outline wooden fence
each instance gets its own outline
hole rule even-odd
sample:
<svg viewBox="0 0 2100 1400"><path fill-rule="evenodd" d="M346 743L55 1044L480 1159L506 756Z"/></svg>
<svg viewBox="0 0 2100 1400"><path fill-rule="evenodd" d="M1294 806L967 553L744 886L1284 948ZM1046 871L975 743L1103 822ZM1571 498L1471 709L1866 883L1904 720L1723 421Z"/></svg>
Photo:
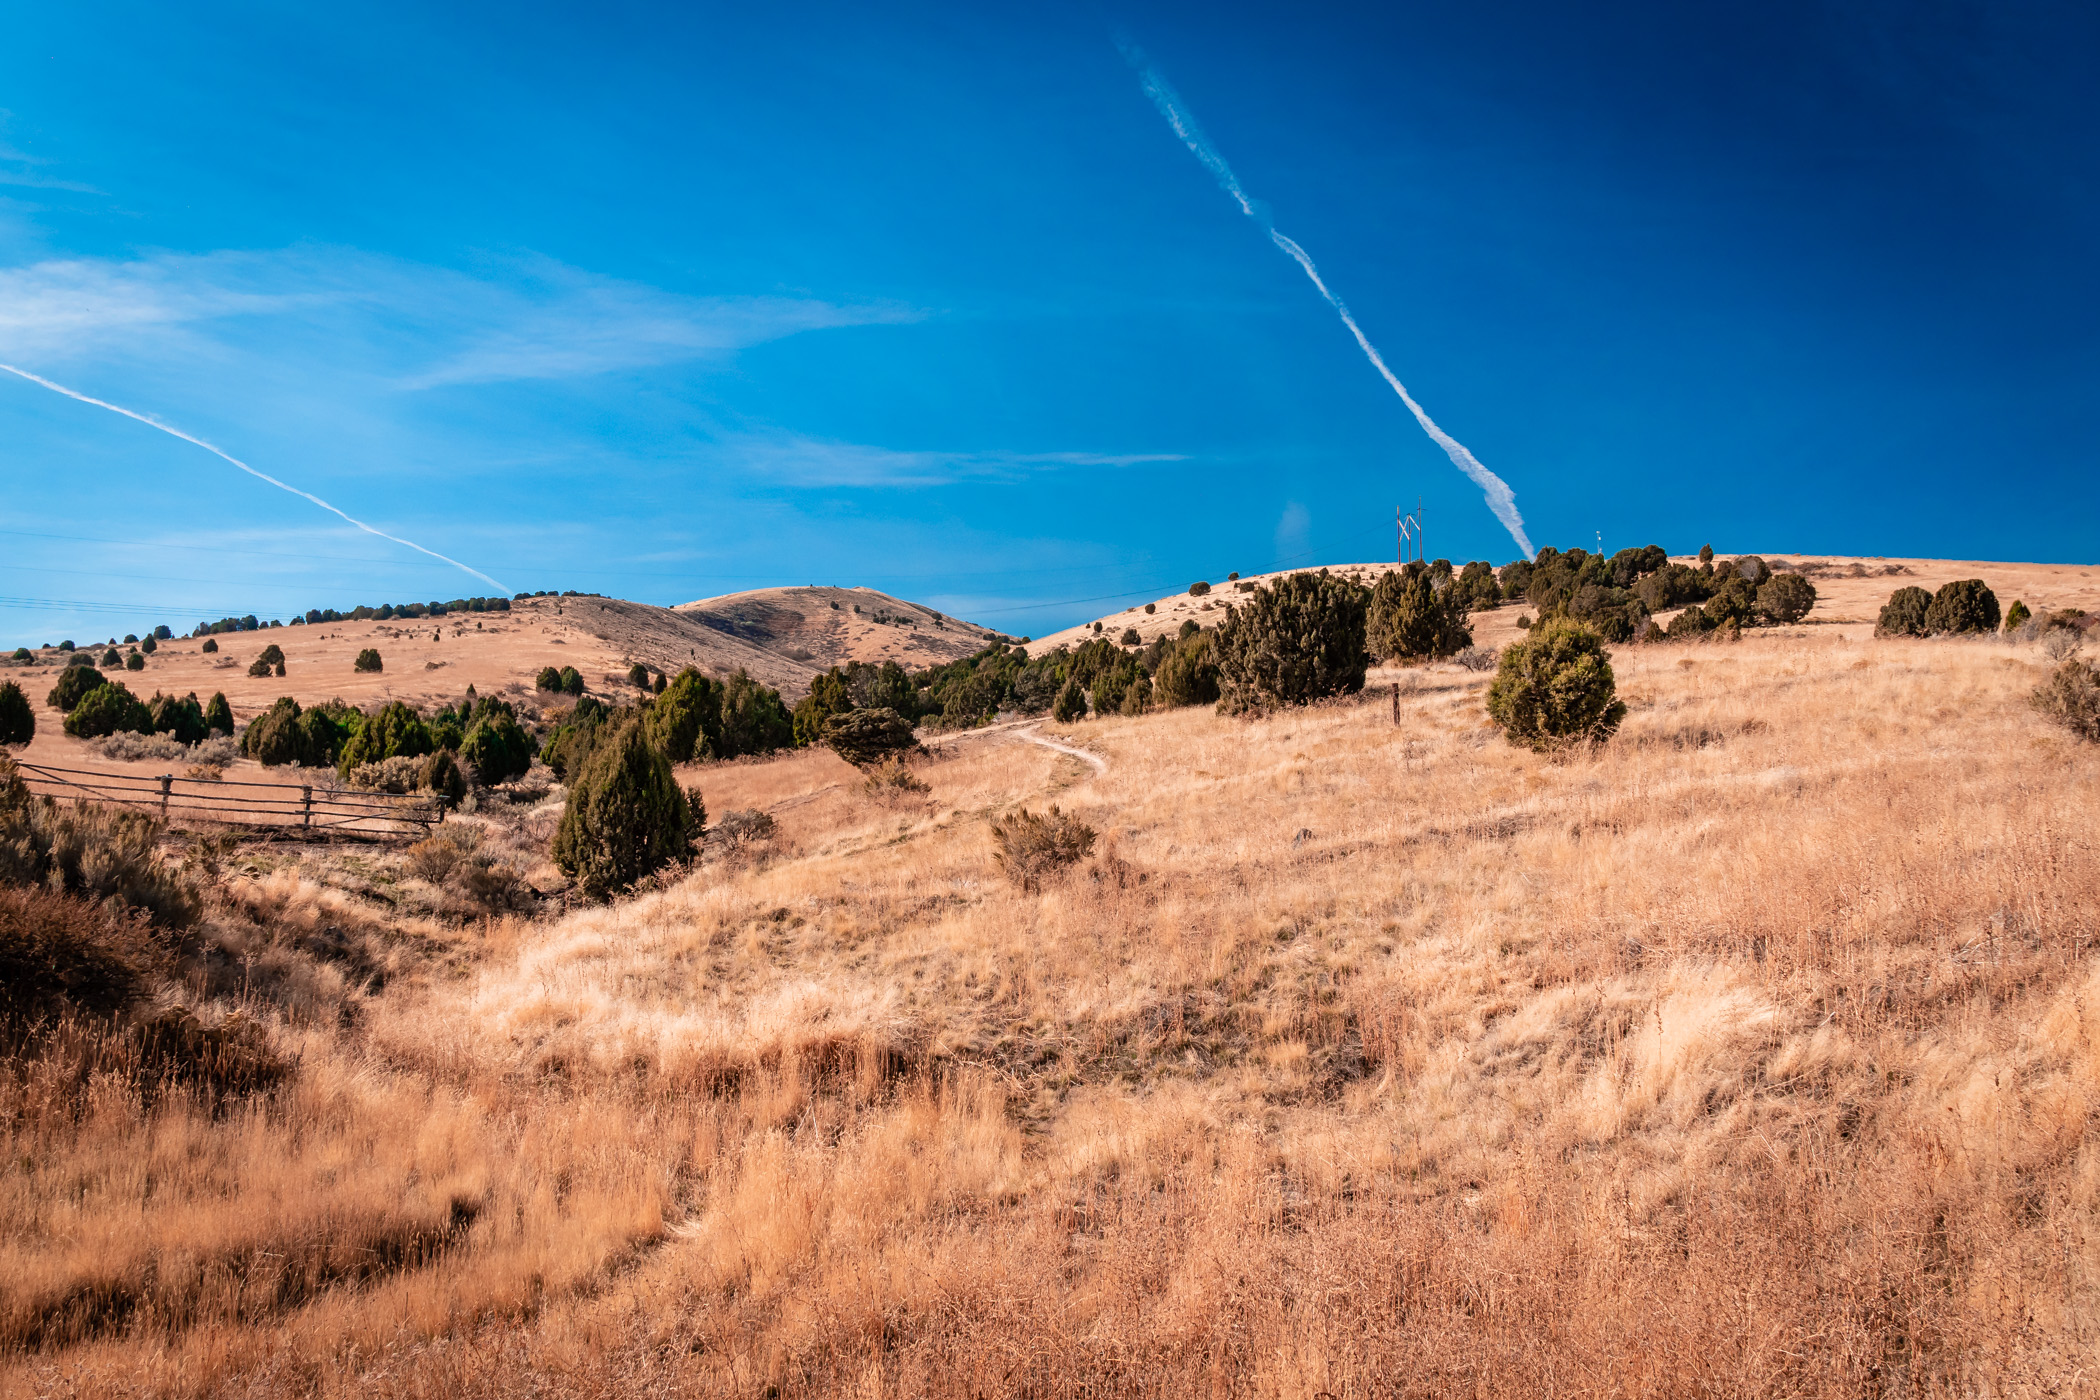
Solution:
<svg viewBox="0 0 2100 1400"><path fill-rule="evenodd" d="M199 821L290 835L347 835L373 839L419 837L445 818L446 799L438 795L404 796L327 786L251 783L66 769L18 762L15 767L33 792L57 798L73 798L149 810L169 821Z"/></svg>

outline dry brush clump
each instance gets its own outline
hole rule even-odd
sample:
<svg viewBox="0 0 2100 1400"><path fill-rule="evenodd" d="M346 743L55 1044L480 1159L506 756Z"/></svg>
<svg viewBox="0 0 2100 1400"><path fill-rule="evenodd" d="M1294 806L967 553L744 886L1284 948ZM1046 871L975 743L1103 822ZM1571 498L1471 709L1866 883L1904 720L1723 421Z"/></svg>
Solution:
<svg viewBox="0 0 2100 1400"><path fill-rule="evenodd" d="M114 1095L91 1114L34 1107L0 1118L13 1173L0 1197L13 1393L520 1394L1300 1395L1502 1393L1829 1395L2044 1393L2095 1367L2092 1117L2100 1100L2100 855L2088 799L2100 756L2026 708L2042 668L1995 645L1882 648L1756 636L1697 658L1631 647L1612 658L1627 707L1616 742L1555 763L1494 738L1477 674L1423 674L1393 727L1383 707L1319 707L1230 720L1195 708L1097 722L1106 772L1076 780L1065 757L1000 734L943 744L937 807L877 811L830 753L710 770L716 805L776 814L779 852L760 863L704 853L688 877L556 917L402 936L399 972L346 1023L288 1023L299 1072L271 1092L220 1104ZM1101 872L1018 888L991 873L983 817L1056 800L1058 817L1094 828ZM229 880L270 928L385 930L379 862L369 898L311 893L309 864Z"/></svg>

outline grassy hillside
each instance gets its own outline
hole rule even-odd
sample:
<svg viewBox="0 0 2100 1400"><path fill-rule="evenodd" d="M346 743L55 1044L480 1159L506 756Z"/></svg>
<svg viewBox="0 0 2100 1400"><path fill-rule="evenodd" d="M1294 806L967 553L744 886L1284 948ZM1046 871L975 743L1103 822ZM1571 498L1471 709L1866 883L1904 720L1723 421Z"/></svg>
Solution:
<svg viewBox="0 0 2100 1400"><path fill-rule="evenodd" d="M2024 703L2048 660L2000 641L1869 641L1814 627L1727 644L1617 649L1629 719L1608 748L1557 762L1504 745L1481 714L1483 677L1444 667L1376 674L1362 699L1245 722L1193 709L1039 731L1101 760L1090 764L1007 727L956 737L918 770L931 792L878 794L825 751L688 771L713 812L768 810L772 837L710 847L690 875L632 899L552 917L455 917L408 860L284 849L215 859L217 899L254 941L186 995L246 1004L297 1070L275 1093L230 1100L89 1084L27 1062L8 1083L0 1237L4 1393L1238 1395L2074 1393L2100 1370L2094 1112L2100 1109L2100 751L2041 724ZM1098 829L1093 855L1034 894L1001 878L989 820L1053 803ZM499 848L552 821L544 808L464 817Z"/></svg>

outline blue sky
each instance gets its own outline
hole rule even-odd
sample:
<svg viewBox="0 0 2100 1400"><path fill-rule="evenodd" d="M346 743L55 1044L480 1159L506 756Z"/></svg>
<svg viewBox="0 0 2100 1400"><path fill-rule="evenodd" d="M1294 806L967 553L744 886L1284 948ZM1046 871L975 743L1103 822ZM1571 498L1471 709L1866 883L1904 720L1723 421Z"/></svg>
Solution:
<svg viewBox="0 0 2100 1400"><path fill-rule="evenodd" d="M1544 5L1493 1L1467 6L589 6L8 6L0 62L0 360L166 421L373 524L522 589L577 588L667 603L768 583L867 583L1024 635L1227 571L1385 556L1396 501L1427 500L1432 555L1509 560L1513 539L1370 367L1319 296L1174 137L1115 47L1121 33L1145 48L1278 227L1302 244L1427 411L1508 482L1534 542L1925 555L2091 561L2099 510L2099 109L2086 73L2100 17L2074 5ZM469 574L365 533L152 428L0 375L0 641L83 639L212 617L489 592Z"/></svg>

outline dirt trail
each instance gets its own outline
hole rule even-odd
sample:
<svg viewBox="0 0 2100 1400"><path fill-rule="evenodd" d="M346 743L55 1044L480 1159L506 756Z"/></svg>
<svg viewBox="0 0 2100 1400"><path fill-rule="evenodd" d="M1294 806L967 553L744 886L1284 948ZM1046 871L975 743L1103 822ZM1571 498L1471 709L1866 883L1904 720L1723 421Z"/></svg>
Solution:
<svg viewBox="0 0 2100 1400"><path fill-rule="evenodd" d="M1081 748L1046 738L1034 730L1019 731L1019 736L1040 745L1083 760L1094 768L1096 777L1105 774L1108 768L1106 758Z"/></svg>

